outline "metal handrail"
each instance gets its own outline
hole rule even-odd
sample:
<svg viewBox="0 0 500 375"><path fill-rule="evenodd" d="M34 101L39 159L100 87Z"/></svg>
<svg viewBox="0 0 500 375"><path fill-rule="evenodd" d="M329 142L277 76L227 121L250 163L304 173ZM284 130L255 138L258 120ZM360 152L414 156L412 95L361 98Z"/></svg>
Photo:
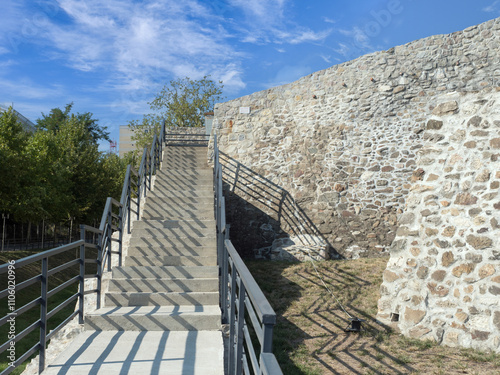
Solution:
<svg viewBox="0 0 500 375"><path fill-rule="evenodd" d="M17 342L36 329L40 330L40 338L38 343L16 358L12 362L0 375L7 375L30 357L33 353L39 352L39 374L45 369L45 354L47 341L78 314L80 324L84 324L84 296L91 293L97 293L97 309L101 304L102 277L106 264L108 272L112 269L111 254L118 254L118 264L122 266L122 247L124 224L126 222L130 234L131 212L137 213L137 218L140 217L140 199L146 196L146 190L151 189L152 175L159 169L162 157L162 152L165 141L165 122L162 123L159 136L155 135L149 155L145 147L138 173L131 165L127 166L120 202L110 197L107 198L99 228L81 225L81 239L72 243L23 258L11 263L0 265L0 275L7 274L8 287L0 292L0 298L8 298L21 290L39 282L41 286L41 295L18 309L14 303L8 314L0 319L0 326L9 323L11 319L17 317L36 306L40 306L40 319L35 322L21 332L12 337L8 336L8 341L0 345L0 354L8 349L12 342ZM51 310L47 310L48 298L76 282L79 282L79 291ZM48 279L54 274L72 266L79 265L79 273L73 277L49 291L48 287ZM9 276L15 275L18 269L41 261L41 274L17 284ZM66 317L62 323L48 333L47 328L47 320L56 313L78 299L78 308ZM65 253L74 253L74 249L79 249L79 255L73 260L49 270L49 258ZM85 275L85 264L97 264L97 274ZM85 291L85 279L97 279L97 288ZM97 256L93 259L86 259L86 249L97 249ZM98 238L97 243L86 241L87 233L97 234ZM118 252L112 252L112 242L118 242ZM131 203L135 203L137 211L132 210ZM119 236L113 236L117 231Z"/></svg>
<svg viewBox="0 0 500 375"><path fill-rule="evenodd" d="M232 375L250 374L283 375L279 365L272 351L273 328L276 323L276 314L253 277L229 239L229 226L226 222L225 211L225 199L223 195L222 168L217 141L217 136L214 136L214 174L215 214L217 230L217 255L220 272L220 302L223 323L229 323L229 345L227 367L227 374ZM254 332L260 344L260 352L258 356L251 339L250 329Z"/></svg>

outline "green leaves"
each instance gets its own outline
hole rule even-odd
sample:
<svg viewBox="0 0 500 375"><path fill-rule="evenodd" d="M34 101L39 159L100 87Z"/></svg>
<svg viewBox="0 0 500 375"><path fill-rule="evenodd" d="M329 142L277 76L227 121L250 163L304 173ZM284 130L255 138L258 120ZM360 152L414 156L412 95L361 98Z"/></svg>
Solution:
<svg viewBox="0 0 500 375"><path fill-rule="evenodd" d="M167 127L200 127L204 126L204 117L205 113L212 111L215 104L223 99L222 94L222 80L217 83L210 79L208 75L199 80L193 80L187 77L170 81L169 85L165 85L157 95L154 100L148 103L153 113L144 115L142 121L136 120L129 122L129 127L135 132L132 138L135 142L138 150L134 156L136 158L143 148L149 146L153 139L155 133L159 134L159 128L164 119Z"/></svg>
<svg viewBox="0 0 500 375"><path fill-rule="evenodd" d="M116 155L110 155L99 152L97 141L108 136L104 129L98 126L97 120L92 118L92 113L70 114L72 104L68 104L63 112L58 108L51 110L50 114L37 121L37 130L34 134L26 133L10 110L0 116L0 188L0 212L12 213L17 221L34 221L48 220L54 223L63 222L72 218L81 223L90 223L94 219L100 219L107 196L119 197L125 170L125 166Z"/></svg>

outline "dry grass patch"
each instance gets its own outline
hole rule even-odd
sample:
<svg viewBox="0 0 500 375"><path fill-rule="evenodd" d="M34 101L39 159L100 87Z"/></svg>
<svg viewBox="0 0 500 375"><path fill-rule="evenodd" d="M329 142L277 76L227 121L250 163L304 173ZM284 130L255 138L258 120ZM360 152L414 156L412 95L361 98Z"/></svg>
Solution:
<svg viewBox="0 0 500 375"><path fill-rule="evenodd" d="M347 333L343 330L349 325L348 317L324 287L311 263L301 263L254 261L246 261L247 265L278 315L278 322L275 328L274 351L285 375L303 374L311 375L322 374L481 374L500 374L500 355L440 346L430 341L412 340L392 332L376 320L377 304L381 282L387 258L364 259L344 261L328 261L316 263L318 270L325 282L351 315L367 321L363 323L364 333Z"/></svg>

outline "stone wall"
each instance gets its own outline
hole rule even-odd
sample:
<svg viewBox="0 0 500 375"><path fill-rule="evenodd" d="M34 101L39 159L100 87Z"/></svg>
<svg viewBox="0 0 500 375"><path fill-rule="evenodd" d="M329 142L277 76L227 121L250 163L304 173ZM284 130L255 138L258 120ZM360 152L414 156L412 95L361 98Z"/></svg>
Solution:
<svg viewBox="0 0 500 375"><path fill-rule="evenodd" d="M415 338L429 338L450 346L461 346L499 350L500 344L500 93L486 91L478 94L444 94L434 99L434 107L424 133L435 141L426 143L418 152L418 179L411 187L396 238L390 250L390 258L384 276L379 303L379 319L400 329L403 333Z"/></svg>
<svg viewBox="0 0 500 375"><path fill-rule="evenodd" d="M219 104L215 107L214 126L221 150L256 174L270 180L289 194L332 247L332 255L340 254L346 257L370 256L385 253L396 235L399 216L403 213L412 182L418 181L421 172L416 163L419 150L425 145L432 145L442 141L441 134L427 129L429 116L446 93L479 95L496 91L500 79L499 58L500 19L496 19L452 34L435 36L365 56L312 74L292 83ZM275 239L294 234L278 222L272 222L280 228L270 232L265 217L273 212L266 206L265 199L241 200L259 210L263 221L253 221L250 228L261 241L257 247L271 246ZM258 249L253 242L246 242L240 250L250 252ZM245 212L248 208L231 206L234 211Z"/></svg>

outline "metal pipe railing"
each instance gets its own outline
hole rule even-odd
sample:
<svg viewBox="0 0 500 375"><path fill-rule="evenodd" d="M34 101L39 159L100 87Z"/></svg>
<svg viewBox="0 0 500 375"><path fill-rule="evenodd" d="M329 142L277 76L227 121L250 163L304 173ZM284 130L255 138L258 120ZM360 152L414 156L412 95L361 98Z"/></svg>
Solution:
<svg viewBox="0 0 500 375"><path fill-rule="evenodd" d="M231 242L229 238L229 226L226 222L225 211L225 199L223 195L223 174L217 140L217 136L214 136L214 174L215 214L217 230L217 255L220 272L220 302L223 323L229 323L229 342L227 368L227 374L232 375L250 374L283 375L281 370L272 351L273 328L276 323L276 315L263 293ZM257 355L254 345L251 339L251 330L259 341L260 351Z"/></svg>

